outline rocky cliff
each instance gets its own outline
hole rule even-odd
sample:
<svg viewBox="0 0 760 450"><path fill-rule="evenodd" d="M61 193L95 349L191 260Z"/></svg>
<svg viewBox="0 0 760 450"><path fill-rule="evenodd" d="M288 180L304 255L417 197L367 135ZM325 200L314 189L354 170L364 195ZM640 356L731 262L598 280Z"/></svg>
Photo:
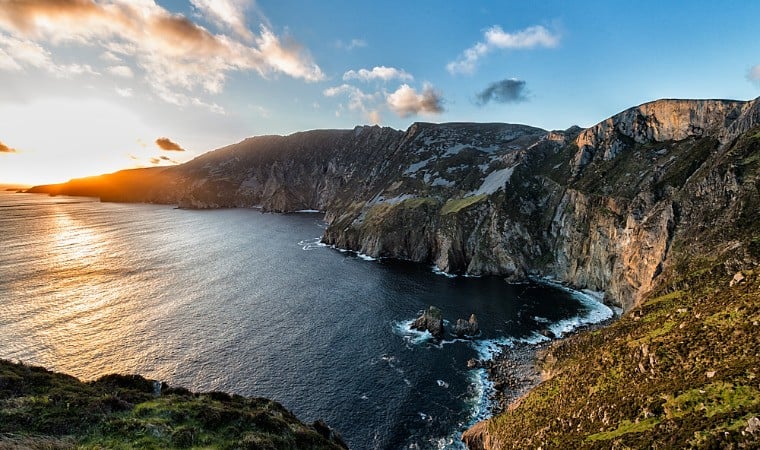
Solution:
<svg viewBox="0 0 760 450"><path fill-rule="evenodd" d="M105 200L174 203L188 208L259 207L266 211L322 210L326 212L325 242L378 257L391 257L435 264L447 272L520 278L530 275L550 275L578 287L605 290L608 300L629 309L656 285L658 275L668 266L675 237L711 232L713 226L744 219L756 196L755 166L741 165L757 156L736 151L737 142L759 133L760 101L660 100L626 110L590 128L549 131L523 125L455 123L441 124L415 123L405 132L379 127L358 127L353 130L317 130L285 136L260 136L211 152L185 164L166 169L129 171L60 185L37 187L31 191L98 196ZM704 251L729 251L722 240L707 238L699 242ZM741 253L746 243L734 242L730 251Z"/></svg>

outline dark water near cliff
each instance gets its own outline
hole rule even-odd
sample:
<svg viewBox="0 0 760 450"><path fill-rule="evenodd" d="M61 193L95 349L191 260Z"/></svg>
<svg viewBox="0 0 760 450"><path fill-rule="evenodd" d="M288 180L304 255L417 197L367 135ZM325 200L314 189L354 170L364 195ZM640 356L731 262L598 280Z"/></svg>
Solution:
<svg viewBox="0 0 760 450"><path fill-rule="evenodd" d="M134 373L199 390L221 390L278 400L307 422L321 418L340 431L354 449L457 448L460 431L487 412L484 372L465 368L467 359L487 354L495 340L536 339L534 331L552 322L556 330L572 327L582 317L606 315L605 308L556 289L532 285L510 285L498 278L450 278L432 273L429 267L399 262L369 261L316 244L325 226L317 214L269 215L250 210L186 211L165 206L104 204L87 199L0 193L0 357L40 365L89 380L110 372ZM448 336L440 345L408 329L409 322L428 304L440 306L449 322L476 313L483 333L475 342L457 341Z"/></svg>

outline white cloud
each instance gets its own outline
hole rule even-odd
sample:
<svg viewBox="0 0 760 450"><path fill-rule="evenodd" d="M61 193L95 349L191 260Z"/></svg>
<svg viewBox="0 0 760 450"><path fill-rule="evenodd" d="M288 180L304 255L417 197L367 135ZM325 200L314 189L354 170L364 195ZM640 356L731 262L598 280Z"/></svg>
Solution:
<svg viewBox="0 0 760 450"><path fill-rule="evenodd" d="M145 78L159 97L174 104L191 104L200 99L177 90L192 91L199 88L211 93L221 92L228 75L233 72L254 71L264 77L279 73L310 82L325 79L321 69L302 48L288 40L284 43L269 27L262 25L257 34L251 34L252 41L242 41L234 37L214 34L183 16L169 12L152 0L114 0L102 3L87 1L37 0L33 2L5 2L0 10L0 29L13 35L9 37L0 33L0 38L15 40L13 45L0 43L0 67L9 70L28 67L43 68L58 76L82 73L96 73L90 66L82 64L58 66L53 63L50 52L42 46L66 44L70 47L101 47L107 52L100 56L110 62L129 59L144 70ZM196 0L208 14L236 28L235 10L224 8L241 5L235 0L217 1ZM213 110L221 110L218 105L203 103Z"/></svg>
<svg viewBox="0 0 760 450"><path fill-rule="evenodd" d="M236 33L248 41L253 41L253 34L247 27L245 23L245 16L244 11L250 2L246 0L190 0L193 5L205 14L210 16L211 20L220 25L229 27Z"/></svg>
<svg viewBox="0 0 760 450"><path fill-rule="evenodd" d="M756 65L750 69L747 76L749 80L754 82L760 84L760 64Z"/></svg>
<svg viewBox="0 0 760 450"><path fill-rule="evenodd" d="M346 95L348 98L348 108L353 111L360 111L367 114L371 104L375 103L380 95L380 93L369 94L354 86L348 84L344 84L339 86L326 89L322 93L327 97L334 97L342 95Z"/></svg>
<svg viewBox="0 0 760 450"><path fill-rule="evenodd" d="M0 48L0 70L9 71L22 71L23 69L21 65L7 52L2 48Z"/></svg>
<svg viewBox="0 0 760 450"><path fill-rule="evenodd" d="M336 41L335 46L339 49L343 49L349 51L354 50L352 49L367 47L368 43L362 39L353 38L350 42L346 43L340 40Z"/></svg>
<svg viewBox="0 0 760 450"><path fill-rule="evenodd" d="M404 81L409 81L413 80L413 76L402 69L383 66L377 66L370 70L364 69L364 68L357 71L354 70L350 70L344 73L343 80L349 80L354 79L366 82L378 80L388 81L392 79L398 79Z"/></svg>
<svg viewBox="0 0 760 450"><path fill-rule="evenodd" d="M127 98L133 97L133 89L131 88L122 88L116 87L115 90L117 94L118 95L122 97Z"/></svg>
<svg viewBox="0 0 760 450"><path fill-rule="evenodd" d="M452 74L469 74L474 72L477 65L478 60L495 49L530 49L539 47L552 48L559 44L560 36L539 25L530 27L513 33L504 32L499 26L493 26L484 32L484 42L478 42L466 50L454 61L447 64L446 68Z"/></svg>
<svg viewBox="0 0 760 450"><path fill-rule="evenodd" d="M122 59L114 54L113 52L109 51L105 51L100 55L100 59L107 62L112 63L118 63L122 62Z"/></svg>
<svg viewBox="0 0 760 450"><path fill-rule="evenodd" d="M406 117L419 114L438 114L443 112L442 99L439 93L435 91L431 85L427 84L423 87L423 91L419 93L413 88L406 84L402 84L395 92L387 95L386 102L389 108L401 117Z"/></svg>
<svg viewBox="0 0 760 450"><path fill-rule="evenodd" d="M21 71L25 68L33 68L43 70L58 78L64 78L72 76L87 74L90 75L99 75L89 64L56 64L53 60L49 51L44 48L40 45L28 39L21 39L0 33L0 69L12 71Z"/></svg>
<svg viewBox="0 0 760 450"><path fill-rule="evenodd" d="M549 48L556 47L559 42L559 36L552 33L542 26L533 26L514 33L510 33L504 32L499 26L494 26L486 31L485 35L487 44L496 48L503 49L528 49L538 47L545 47Z"/></svg>
<svg viewBox="0 0 760 450"><path fill-rule="evenodd" d="M107 68L107 71L113 75L125 78L133 78L134 74L131 68L123 65L113 66Z"/></svg>

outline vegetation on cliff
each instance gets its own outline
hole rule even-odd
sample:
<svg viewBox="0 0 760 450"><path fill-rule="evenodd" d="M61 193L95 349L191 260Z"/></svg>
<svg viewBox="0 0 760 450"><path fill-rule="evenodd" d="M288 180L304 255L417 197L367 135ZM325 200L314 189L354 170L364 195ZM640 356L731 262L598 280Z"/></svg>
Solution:
<svg viewBox="0 0 760 450"><path fill-rule="evenodd" d="M760 431L760 229L760 127L754 127L721 148L708 138L676 144L682 148L661 188L670 191L676 213L668 256L653 280L654 288L611 326L558 341L542 354L539 363L546 379L504 413L466 433L464 439L472 449L547 448L760 448ZM598 188L611 180L605 178L588 186Z"/></svg>
<svg viewBox="0 0 760 450"><path fill-rule="evenodd" d="M87 384L67 375L51 372L44 369L0 360L0 448L86 449L177 448L323 449L346 448L341 440L321 421L309 426L302 423L278 403L263 398L249 398L217 392L199 394L180 388L173 388L138 376L108 375Z"/></svg>
<svg viewBox="0 0 760 450"><path fill-rule="evenodd" d="M760 273L744 271L745 281L729 286L732 278L720 264L670 283L683 288L669 292L663 290L607 328L577 335L555 343L542 355L540 363L546 380L507 411L487 423L487 436L471 433L467 438L473 448L757 448L760 443L760 431L749 425L753 418L760 416L760 372L758 367L760 343Z"/></svg>

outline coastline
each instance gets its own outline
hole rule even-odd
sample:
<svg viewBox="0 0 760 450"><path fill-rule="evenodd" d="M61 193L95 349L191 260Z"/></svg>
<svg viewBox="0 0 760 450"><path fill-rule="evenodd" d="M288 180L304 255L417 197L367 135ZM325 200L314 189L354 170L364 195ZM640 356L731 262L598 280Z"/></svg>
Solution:
<svg viewBox="0 0 760 450"><path fill-rule="evenodd" d="M569 293L590 309L586 315L575 318L573 326L569 321L562 321L548 326L554 337L537 334L533 339L509 340L493 343L494 348L488 349L478 363L478 368L485 372L482 387L487 394L489 410L466 430L461 436L466 448L469 441L473 442L473 436L479 436L488 420L518 404L521 399L544 380L544 375L540 367L547 350L555 343L576 334L588 332L608 326L620 317L621 311L602 302L603 293L574 289L551 278L530 278L531 281L560 289Z"/></svg>

